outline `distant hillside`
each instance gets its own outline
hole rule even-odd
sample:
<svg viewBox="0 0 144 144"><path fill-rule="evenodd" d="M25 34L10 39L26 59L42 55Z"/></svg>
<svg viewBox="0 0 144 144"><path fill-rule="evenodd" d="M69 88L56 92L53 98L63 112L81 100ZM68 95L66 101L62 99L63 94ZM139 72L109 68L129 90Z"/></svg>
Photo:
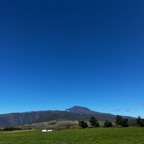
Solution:
<svg viewBox="0 0 144 144"><path fill-rule="evenodd" d="M115 115L103 113L93 111L87 108L79 106L74 106L74 107L66 109L65 111L57 111L59 110L51 111L53 110L41 111L29 112L19 113L1 114L0 117L0 126L1 128L4 127L20 125L35 123L42 122L50 121L55 120L89 120L89 119L91 116L95 116L99 121L109 120L113 122L115 121ZM131 119L133 118L129 117L127 117Z"/></svg>

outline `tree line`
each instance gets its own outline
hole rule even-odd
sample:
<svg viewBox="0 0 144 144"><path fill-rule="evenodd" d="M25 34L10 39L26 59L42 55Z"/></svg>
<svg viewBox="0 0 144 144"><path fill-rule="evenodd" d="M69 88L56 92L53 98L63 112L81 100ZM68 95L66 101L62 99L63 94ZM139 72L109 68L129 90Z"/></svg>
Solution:
<svg viewBox="0 0 144 144"><path fill-rule="evenodd" d="M126 118L121 117L123 116L117 115L115 119L115 126L122 127L128 127L129 125L129 120ZM89 122L91 127L99 127L100 125L100 124L96 118L92 116L91 118L90 116ZM136 119L136 123L133 125L137 126L144 127L144 118L143 120L140 116ZM109 127L113 127L113 125L111 121L105 120L104 124L102 125L107 128ZM87 128L88 127L88 123L85 121L79 121L79 126L83 128Z"/></svg>
<svg viewBox="0 0 144 144"><path fill-rule="evenodd" d="M13 131L18 130L22 130L22 128L16 127L5 127L7 128L0 129L0 131Z"/></svg>

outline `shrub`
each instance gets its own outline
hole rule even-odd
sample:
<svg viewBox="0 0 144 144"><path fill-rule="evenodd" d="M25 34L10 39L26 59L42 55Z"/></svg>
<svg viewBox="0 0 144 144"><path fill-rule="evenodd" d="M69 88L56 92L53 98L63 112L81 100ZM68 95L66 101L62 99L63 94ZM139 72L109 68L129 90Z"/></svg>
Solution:
<svg viewBox="0 0 144 144"><path fill-rule="evenodd" d="M99 123L95 117L91 117L89 121L91 126L98 127L99 127Z"/></svg>
<svg viewBox="0 0 144 144"><path fill-rule="evenodd" d="M104 122L104 127L109 128L107 127L112 127L112 122L111 122L107 120Z"/></svg>
<svg viewBox="0 0 144 144"><path fill-rule="evenodd" d="M79 126L83 128L87 128L88 126L87 122L81 121L79 121Z"/></svg>
<svg viewBox="0 0 144 144"><path fill-rule="evenodd" d="M2 130L4 131L10 131L19 130L23 130L21 128L15 127L7 127Z"/></svg>

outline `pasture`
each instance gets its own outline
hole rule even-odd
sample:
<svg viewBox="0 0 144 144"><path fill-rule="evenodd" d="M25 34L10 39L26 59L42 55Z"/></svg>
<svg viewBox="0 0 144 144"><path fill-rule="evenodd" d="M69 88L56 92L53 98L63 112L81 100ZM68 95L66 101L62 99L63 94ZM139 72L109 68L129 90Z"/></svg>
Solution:
<svg viewBox="0 0 144 144"><path fill-rule="evenodd" d="M0 132L0 144L144 144L144 128L90 128L88 129L75 129L63 130L55 131L48 133L43 133L39 130L27 130L8 132Z"/></svg>

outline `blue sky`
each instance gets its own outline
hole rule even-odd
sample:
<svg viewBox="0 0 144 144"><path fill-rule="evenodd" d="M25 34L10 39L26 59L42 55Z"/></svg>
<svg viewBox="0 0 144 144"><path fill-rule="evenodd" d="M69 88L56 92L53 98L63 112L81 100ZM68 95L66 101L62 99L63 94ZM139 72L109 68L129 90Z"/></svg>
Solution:
<svg viewBox="0 0 144 144"><path fill-rule="evenodd" d="M61 0L63 1L55 0L51 1L47 0L12 0L1 0L0 3L0 114L14 112L18 112L42 110L64 110L75 105L84 106L96 111L117 114L133 116L140 116L144 117L144 31L144 0L116 0L92 0L88 1L84 0Z"/></svg>

